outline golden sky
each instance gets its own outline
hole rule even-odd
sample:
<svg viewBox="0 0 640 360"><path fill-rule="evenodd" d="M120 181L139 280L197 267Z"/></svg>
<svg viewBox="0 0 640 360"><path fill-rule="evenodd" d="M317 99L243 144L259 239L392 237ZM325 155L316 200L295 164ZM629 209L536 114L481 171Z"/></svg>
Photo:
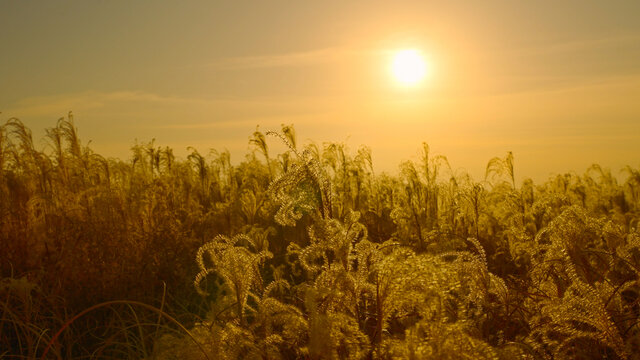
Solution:
<svg viewBox="0 0 640 360"><path fill-rule="evenodd" d="M173 147L178 155L185 155L187 145L206 153L209 148L228 148L237 162L248 150L248 138L256 128L277 130L282 123L295 125L300 142L345 141L354 152L361 144L371 146L376 169L394 172L401 160L415 159L423 140L429 143L434 153L446 155L454 168L465 168L477 179L481 179L488 159L514 151L517 177L532 177L539 182L553 173L582 172L594 161L617 172L624 165L640 166L640 1L344 1L137 1L103 0L0 1L0 121L16 116L32 129L37 140L59 118L72 109L82 139L103 155L127 158L135 139ZM420 49L429 65L430 73L417 87L399 87L388 71L394 52L406 48Z"/></svg>

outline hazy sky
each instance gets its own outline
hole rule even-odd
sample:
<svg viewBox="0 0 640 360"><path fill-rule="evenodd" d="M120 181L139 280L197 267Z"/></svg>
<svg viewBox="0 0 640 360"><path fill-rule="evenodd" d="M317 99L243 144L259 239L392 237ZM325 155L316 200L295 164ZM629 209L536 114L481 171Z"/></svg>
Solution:
<svg viewBox="0 0 640 360"><path fill-rule="evenodd" d="M640 1L425 1L185 1L99 0L58 1L0 0L0 121L18 117L33 130L38 145L44 131L72 109L82 139L103 155L127 158L134 140L172 146L178 155L185 155L187 145L206 153L209 148L228 148L237 162L248 150L248 138L256 128L277 130L282 123L295 125L300 142L345 141L354 152L361 143L372 147L376 169L394 171L401 160L414 159L424 140L434 153L446 155L454 168L465 168L477 179L482 177L488 159L514 151L517 176L544 180L552 173L582 171L595 161L617 172L624 165L640 166ZM430 65L430 76L418 87L402 88L391 78L389 68L393 52L405 48L421 49Z"/></svg>

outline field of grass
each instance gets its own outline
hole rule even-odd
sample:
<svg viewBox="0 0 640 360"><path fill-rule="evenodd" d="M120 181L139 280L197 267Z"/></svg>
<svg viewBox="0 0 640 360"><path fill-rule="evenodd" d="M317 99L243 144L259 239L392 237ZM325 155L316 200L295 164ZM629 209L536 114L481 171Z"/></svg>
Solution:
<svg viewBox="0 0 640 360"><path fill-rule="evenodd" d="M248 139L254 150L237 165L232 165L229 152L213 150L205 155L192 148L186 160L175 159L172 150L152 142L133 146L130 160L107 159L82 144L71 116L46 131L46 149L36 149L30 130L15 118L0 126L0 358L13 359L126 359L515 359L640 359L640 169L627 167L620 182L610 171L594 165L583 174L561 174L541 184L515 181L513 154L489 160L485 180L452 170L445 157L432 157L424 143L420 162L401 162L398 175L375 174L367 147L351 152L341 143L298 145L293 125L272 133L255 132ZM268 143L284 143L289 150L280 154L270 153Z"/></svg>

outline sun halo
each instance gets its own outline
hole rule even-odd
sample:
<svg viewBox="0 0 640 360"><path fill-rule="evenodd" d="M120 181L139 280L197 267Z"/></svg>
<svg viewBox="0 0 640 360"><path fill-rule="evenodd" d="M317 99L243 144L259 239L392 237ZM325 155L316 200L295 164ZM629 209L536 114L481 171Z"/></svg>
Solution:
<svg viewBox="0 0 640 360"><path fill-rule="evenodd" d="M391 66L392 74L396 81L403 85L408 86L415 85L421 82L427 74L427 64L421 52L415 49L406 49L398 51L394 54Z"/></svg>

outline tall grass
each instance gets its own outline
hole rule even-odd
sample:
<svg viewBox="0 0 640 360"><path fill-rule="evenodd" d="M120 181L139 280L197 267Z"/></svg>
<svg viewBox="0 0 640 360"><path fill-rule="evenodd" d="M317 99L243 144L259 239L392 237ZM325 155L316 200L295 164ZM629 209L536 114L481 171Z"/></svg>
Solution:
<svg viewBox="0 0 640 360"><path fill-rule="evenodd" d="M253 150L237 165L232 165L230 152L212 150L207 154L190 147L187 159L177 159L170 148L157 146L154 141L133 145L130 160L106 159L81 141L71 113L45 132L46 148L36 149L30 130L14 117L0 128L0 357L13 358L440 358L636 358L640 350L638 322L640 303L640 184L637 168L625 167L621 184L609 170L594 165L582 175L564 173L536 186L531 180L516 183L514 154L489 160L486 179L479 181L462 172L454 172L444 156L433 156L425 143L419 162L402 162L398 176L374 173L370 150L364 146L352 154L343 143L299 144L292 125L264 134L258 129L248 138ZM269 141L283 141L288 150L278 155L269 153Z"/></svg>

